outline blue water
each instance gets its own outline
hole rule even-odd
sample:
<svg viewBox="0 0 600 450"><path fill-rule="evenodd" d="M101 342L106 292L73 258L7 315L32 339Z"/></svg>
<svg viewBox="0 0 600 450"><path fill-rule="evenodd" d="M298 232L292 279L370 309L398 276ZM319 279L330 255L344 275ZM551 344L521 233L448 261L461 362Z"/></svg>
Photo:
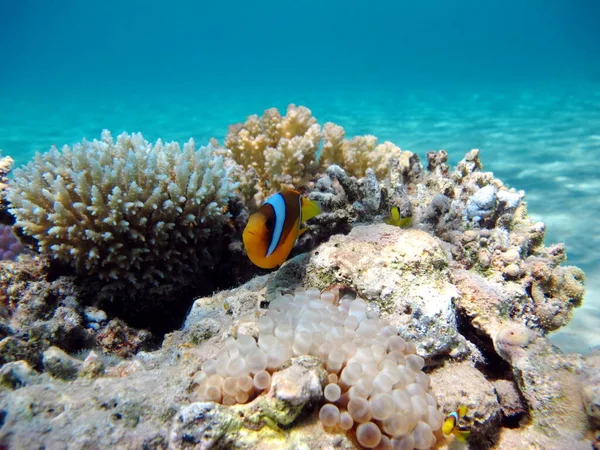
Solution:
<svg viewBox="0 0 600 450"><path fill-rule="evenodd" d="M52 144L61 145L98 137L104 127L116 133L140 131L149 139L186 140L192 135L200 144L212 137L222 140L229 125L273 106L284 109L289 102L308 106L321 123L332 121L344 126L348 135L370 133L424 156L427 150L446 148L455 163L471 148L481 148L483 164L507 184L526 191L530 214L548 225L547 243L566 241L570 264L580 265L588 274L588 297L570 326L555 336L555 341L566 350L586 351L600 342L600 214L600 39L600 4L594 1L543 0L490 2L473 1L363 2L354 1L162 2L147 0L84 2L75 0L17 1L0 0L0 148L20 164Z"/></svg>

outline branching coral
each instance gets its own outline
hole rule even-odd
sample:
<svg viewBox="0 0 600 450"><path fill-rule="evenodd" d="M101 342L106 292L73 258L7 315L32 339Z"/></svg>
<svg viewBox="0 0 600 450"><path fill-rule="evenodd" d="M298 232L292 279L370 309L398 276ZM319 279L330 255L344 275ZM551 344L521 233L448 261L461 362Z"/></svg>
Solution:
<svg viewBox="0 0 600 450"><path fill-rule="evenodd" d="M336 164L344 168L349 175L359 177L364 177L368 168L374 169L376 176L381 180L390 174L390 159L399 158L402 152L397 146L388 141L377 145L377 138L371 135L357 136L349 140L344 139L344 132L343 128L332 123L326 123L323 132L325 140L321 157L321 163L325 166Z"/></svg>
<svg viewBox="0 0 600 450"><path fill-rule="evenodd" d="M18 227L37 240L39 251L71 264L79 273L94 274L103 280L127 281L137 286L146 285L155 286L171 282L185 283L192 273L214 263L215 256L211 250L215 238L228 218L226 208L236 186L229 180L223 157L216 155L216 149L211 146L196 149L192 139L181 149L178 143L163 144L160 140L153 145L144 140L141 134L120 134L115 143L109 131L104 130L101 139L64 147L61 152L55 147L45 154L37 154L32 162L16 171L7 196Z"/></svg>
<svg viewBox="0 0 600 450"><path fill-rule="evenodd" d="M9 156L4 157L0 158L0 192L4 192L7 186L8 180L7 176L12 169L14 164L14 160Z"/></svg>
<svg viewBox="0 0 600 450"><path fill-rule="evenodd" d="M309 109L301 106L289 105L286 115L282 116L276 108L268 109L261 118L256 115L249 116L246 122L231 126L224 145L230 150L232 159L246 171L255 171L258 184L256 192L263 197L268 193L278 190L287 185L299 185L306 181L308 177L315 174L318 167L317 158L318 147L321 141L321 129ZM243 182L240 188L247 190L245 186ZM249 182L256 180L251 176ZM240 181L246 181L240 177Z"/></svg>
<svg viewBox="0 0 600 450"><path fill-rule="evenodd" d="M12 218L6 210L6 203L5 199L9 180L7 176L11 171L14 165L14 161L9 155L4 157L0 157L0 221L7 224L12 224Z"/></svg>
<svg viewBox="0 0 600 450"><path fill-rule="evenodd" d="M345 132L343 128L330 122L326 123L322 130L308 108L292 105L288 107L286 115L282 116L276 108L268 109L261 118L256 115L249 116L246 122L230 126L229 132L225 140L225 147L230 151L229 155L237 165L233 172L234 178L240 182L240 190L245 199L249 199L256 196L255 200L260 201L268 194L279 190L283 187L299 187L314 178L318 171L333 164L339 164L352 176L362 177L370 167L379 178L389 175L391 158L400 158L401 150L389 141L378 145L376 136L356 136L350 140L345 139ZM318 158L319 149L322 144L321 154Z"/></svg>

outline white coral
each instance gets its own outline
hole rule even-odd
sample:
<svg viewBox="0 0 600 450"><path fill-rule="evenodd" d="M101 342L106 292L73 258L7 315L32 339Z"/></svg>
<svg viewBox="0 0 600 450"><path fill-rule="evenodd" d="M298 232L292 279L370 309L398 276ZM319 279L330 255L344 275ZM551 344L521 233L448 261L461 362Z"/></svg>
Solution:
<svg viewBox="0 0 600 450"><path fill-rule="evenodd" d="M14 165L14 160L9 156L2 157L0 152L0 193L2 196L6 189L8 181L8 177L7 176L11 171Z"/></svg>
<svg viewBox="0 0 600 450"><path fill-rule="evenodd" d="M120 134L115 143L109 131L104 130L100 141L86 142L59 150L55 147L45 154L37 154L32 162L15 172L7 197L11 204L10 212L16 216L16 226L38 241L39 250L71 264L81 273L97 274L103 280L128 280L135 284L161 285L169 277L184 277L199 267L210 263L209 236L218 232L229 215L224 211L236 186L230 180L223 159L212 146L196 149L192 139L181 148L177 142L164 144L159 139L155 146L144 140L141 134Z"/></svg>
<svg viewBox="0 0 600 450"><path fill-rule="evenodd" d="M277 188L287 185L291 187L296 187L300 186L308 181L308 177L315 172L318 166L317 157L317 152L321 139L320 126L316 124L312 124L303 136L294 136L291 138L281 138L278 144L277 148L268 147L265 151L265 167L268 173L271 174L270 183Z"/></svg>
<svg viewBox="0 0 600 450"><path fill-rule="evenodd" d="M230 157L241 166L241 170L235 170L238 175L244 171L253 170L258 178L257 195L261 198L286 186L299 187L315 174L319 166L317 154L322 137L320 127L308 108L291 104L283 117L276 108L267 109L262 116L253 115L248 117L245 123L230 126L224 145L231 151Z"/></svg>
<svg viewBox="0 0 600 450"><path fill-rule="evenodd" d="M230 126L225 141L225 146L229 151L229 156L239 167L235 172L235 179L239 181L241 186L248 186L246 179L257 180L257 184L250 189L244 189L241 193L245 200L257 200L259 205L266 195L287 187L299 188L315 178L322 169L336 163L344 168L348 174L357 177L364 177L368 168L372 168L379 179L383 179L390 175L391 160L400 158L403 153L400 148L388 141L378 145L377 137L369 135L345 139L345 132L342 127L330 122L326 123L322 129L307 107L290 104L284 117L276 108L267 109L262 116L252 115L247 118L246 122ZM249 175L243 175L245 171L250 171Z"/></svg>

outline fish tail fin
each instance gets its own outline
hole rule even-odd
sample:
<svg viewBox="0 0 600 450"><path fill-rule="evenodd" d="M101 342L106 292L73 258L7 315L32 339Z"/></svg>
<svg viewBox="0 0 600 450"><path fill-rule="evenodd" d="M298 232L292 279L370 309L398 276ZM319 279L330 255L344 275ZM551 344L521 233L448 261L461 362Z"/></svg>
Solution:
<svg viewBox="0 0 600 450"><path fill-rule="evenodd" d="M321 209L318 204L310 200L303 196L302 199L301 222L304 222L316 216L321 213Z"/></svg>

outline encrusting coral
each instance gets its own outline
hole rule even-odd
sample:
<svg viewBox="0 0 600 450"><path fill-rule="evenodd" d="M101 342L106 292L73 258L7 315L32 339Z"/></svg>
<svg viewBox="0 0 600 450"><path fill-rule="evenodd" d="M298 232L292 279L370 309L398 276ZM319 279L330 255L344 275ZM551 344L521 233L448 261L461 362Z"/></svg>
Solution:
<svg viewBox="0 0 600 450"><path fill-rule="evenodd" d="M212 146L196 149L192 139L181 149L178 143L163 143L159 140L154 146L144 140L141 134L121 134L115 141L106 129L101 140L87 141L59 150L55 147L45 154L38 154L26 167L15 170L7 196L11 204L10 212L16 217L16 225L23 233L36 239L39 251L70 264L81 274L94 275L105 281L126 281L136 286L156 286L165 283L186 284L191 276L204 268L212 267L217 257L214 245L230 215L226 211L236 185L229 178L223 159Z"/></svg>

